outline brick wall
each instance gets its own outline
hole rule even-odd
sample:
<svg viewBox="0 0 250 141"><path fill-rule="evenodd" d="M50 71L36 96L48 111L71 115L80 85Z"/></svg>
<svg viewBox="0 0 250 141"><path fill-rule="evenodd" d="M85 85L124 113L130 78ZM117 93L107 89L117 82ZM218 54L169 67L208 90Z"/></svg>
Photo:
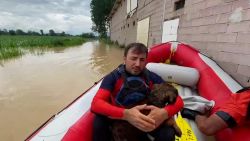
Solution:
<svg viewBox="0 0 250 141"><path fill-rule="evenodd" d="M121 44L126 45L137 40L136 39L137 22L145 18L150 17L149 36L148 45L149 47L155 44L161 43L162 29L162 25L163 21L170 20L178 17L180 20L177 37L179 41L190 44L214 60L228 73L244 86L250 86L250 0L186 0L184 8L176 11L174 9L174 2L178 0L138 0L138 6L137 10L132 17L126 19L126 0L123 0L121 7L120 7L112 18L111 23L111 40L116 41L116 40ZM136 24L136 26L131 26L134 20ZM120 28L125 25L124 29ZM127 24L131 25L128 28Z"/></svg>
<svg viewBox="0 0 250 141"><path fill-rule="evenodd" d="M250 75L250 0L186 0L183 16L182 14L180 18L180 23L178 31L178 41L185 42L193 46L216 61L222 68L244 86L250 86L250 81L249 83Z"/></svg>
<svg viewBox="0 0 250 141"><path fill-rule="evenodd" d="M126 10L127 6L127 1L123 0L121 4L121 5L113 16L111 20L111 25L110 29L111 35L111 39L112 41L116 41L121 45L127 45L132 42L136 42L137 28L137 22L144 19L148 17L150 17L149 30L149 34L148 45L149 47L157 43L160 43L161 41L162 24L163 18L163 9L162 0L138 0L138 6L136 11L131 17L127 18ZM132 24L135 22L135 25Z"/></svg>

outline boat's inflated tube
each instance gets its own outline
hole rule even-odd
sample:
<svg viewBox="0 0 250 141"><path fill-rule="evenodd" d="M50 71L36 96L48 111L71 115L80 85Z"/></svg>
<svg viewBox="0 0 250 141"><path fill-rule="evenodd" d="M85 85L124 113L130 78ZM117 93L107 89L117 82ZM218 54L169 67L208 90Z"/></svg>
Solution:
<svg viewBox="0 0 250 141"><path fill-rule="evenodd" d="M176 83L182 85L191 86L189 87L194 87L196 86L199 79L199 71L194 68L179 66L175 65L171 65L162 63L148 63L146 67L147 67L147 69L161 76L165 81L170 82Z"/></svg>

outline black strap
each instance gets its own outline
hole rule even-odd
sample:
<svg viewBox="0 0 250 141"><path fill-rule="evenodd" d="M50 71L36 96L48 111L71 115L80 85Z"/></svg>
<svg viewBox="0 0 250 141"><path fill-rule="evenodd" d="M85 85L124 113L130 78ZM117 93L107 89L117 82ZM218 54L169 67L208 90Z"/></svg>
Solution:
<svg viewBox="0 0 250 141"><path fill-rule="evenodd" d="M120 73L122 76L124 80L124 84L127 85L127 77L128 77L126 72L125 69L125 65L124 64L120 64L118 67L114 73L113 71L113 73L116 79L117 78L118 80L118 74L116 73L115 72L116 72ZM148 69L146 67L143 72L143 77L145 78L145 82L149 87L150 77L150 73Z"/></svg>
<svg viewBox="0 0 250 141"><path fill-rule="evenodd" d="M223 111L220 111L216 112L217 115L227 123L228 127L232 128L236 126L237 124L235 120L232 116L227 113Z"/></svg>
<svg viewBox="0 0 250 141"><path fill-rule="evenodd" d="M240 93L245 91L250 90L250 87L245 87L241 89L236 92L236 93Z"/></svg>

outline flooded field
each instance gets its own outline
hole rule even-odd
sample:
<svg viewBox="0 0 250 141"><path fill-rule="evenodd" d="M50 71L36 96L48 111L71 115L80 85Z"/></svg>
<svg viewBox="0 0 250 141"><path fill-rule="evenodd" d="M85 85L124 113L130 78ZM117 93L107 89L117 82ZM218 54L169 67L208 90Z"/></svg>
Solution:
<svg viewBox="0 0 250 141"><path fill-rule="evenodd" d="M0 136L1 140L6 140L10 141L23 140L49 118L62 109L82 93L105 75L122 63L123 49L101 43L96 41L94 42L88 42L80 46L69 48L52 49L44 52L28 54L18 58L0 62Z"/></svg>

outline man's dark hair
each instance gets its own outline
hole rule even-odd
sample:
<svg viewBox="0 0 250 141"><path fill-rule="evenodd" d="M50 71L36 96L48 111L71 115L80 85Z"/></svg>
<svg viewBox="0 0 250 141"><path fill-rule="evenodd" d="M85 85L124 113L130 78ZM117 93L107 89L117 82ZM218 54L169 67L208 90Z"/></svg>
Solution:
<svg viewBox="0 0 250 141"><path fill-rule="evenodd" d="M148 53L148 49L147 48L144 44L140 43L132 43L130 44L125 48L124 55L126 57L128 53L129 50L132 49L133 49L134 52L139 54L144 53L146 53L146 57Z"/></svg>

